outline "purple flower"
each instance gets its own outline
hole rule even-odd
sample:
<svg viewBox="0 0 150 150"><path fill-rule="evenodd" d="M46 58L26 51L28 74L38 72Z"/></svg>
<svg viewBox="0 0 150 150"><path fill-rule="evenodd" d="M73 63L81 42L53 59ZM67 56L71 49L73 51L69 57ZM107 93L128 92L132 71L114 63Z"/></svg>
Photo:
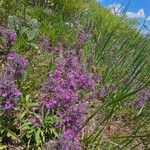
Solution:
<svg viewBox="0 0 150 150"><path fill-rule="evenodd" d="M67 129L64 133L64 134L67 140L68 139L73 139L74 135L74 133L69 129Z"/></svg>
<svg viewBox="0 0 150 150"><path fill-rule="evenodd" d="M40 41L40 45L42 49L46 52L50 52L51 50L51 43L49 39L47 38L41 38Z"/></svg>
<svg viewBox="0 0 150 150"><path fill-rule="evenodd" d="M12 114L12 110L14 110L18 105L21 92L16 84L16 79L21 76L24 68L28 65L28 61L23 57L18 54L14 53L11 53L11 46L12 46L11 42L14 42L17 38L17 37L16 33L8 29L6 29L0 26L0 31L3 37L6 38L7 38L7 51L5 55L6 60L4 65L0 71L0 107L4 112L9 110L10 114Z"/></svg>
<svg viewBox="0 0 150 150"><path fill-rule="evenodd" d="M56 56L61 56L59 55L63 52L64 48L62 43L58 43L54 49L54 54L55 52Z"/></svg>
<svg viewBox="0 0 150 150"><path fill-rule="evenodd" d="M14 53L12 53L7 56L7 61L13 63L15 63L21 66L21 68L25 68L28 64L28 60L18 54Z"/></svg>
<svg viewBox="0 0 150 150"><path fill-rule="evenodd" d="M18 88L17 90L17 87L13 87L11 90L12 93L16 96L20 96L21 94Z"/></svg>
<svg viewBox="0 0 150 150"><path fill-rule="evenodd" d="M88 100L86 99L82 99L83 96L80 94L83 93L90 92L95 87L96 83L93 76L87 72L86 73L85 65L84 65L80 62L81 58L80 59L81 55L80 55L74 50L70 50L64 51L62 44L58 44L54 51L58 54L56 58L56 69L52 72L50 72L46 81L43 85L41 89L41 95L39 98L43 106L46 108L45 111L53 109L57 110L56 113L57 118L55 126L60 131L62 131L62 129L66 129L63 135L59 138L60 149L68 150L72 149L72 145L70 144L70 140L74 146L76 150L80 150L81 148L79 140L79 136L86 119L87 109L87 104L84 102Z"/></svg>
<svg viewBox="0 0 150 150"><path fill-rule="evenodd" d="M7 59L7 60L9 64L9 65L6 66L6 70L7 74L8 74L14 77L15 78L21 77L23 72L23 69L28 65L28 61L27 59L23 57L18 54L14 53L10 53L12 54L8 54Z"/></svg>
<svg viewBox="0 0 150 150"><path fill-rule="evenodd" d="M7 37L9 42L13 42L16 41L17 37L17 34L15 32L11 31L7 32Z"/></svg>
<svg viewBox="0 0 150 150"><path fill-rule="evenodd" d="M17 37L17 34L13 31L9 29L3 28L5 27L0 26L0 34L5 37L7 38L8 42L12 42L16 41Z"/></svg>
<svg viewBox="0 0 150 150"><path fill-rule="evenodd" d="M84 32L86 31L80 31L79 35L77 37L76 43L79 45L83 45L88 39L89 35Z"/></svg>
<svg viewBox="0 0 150 150"><path fill-rule="evenodd" d="M38 107L34 107L31 109L35 112L38 112L39 110L39 108Z"/></svg>
<svg viewBox="0 0 150 150"><path fill-rule="evenodd" d="M146 88L142 90L139 92L138 98L133 102L133 107L135 108L139 108L145 104L145 103L150 102L150 89L148 88Z"/></svg>
<svg viewBox="0 0 150 150"><path fill-rule="evenodd" d="M63 150L82 150L82 148L80 144L79 138L76 136L74 136L73 132L71 130L67 129L58 139L58 149Z"/></svg>
<svg viewBox="0 0 150 150"><path fill-rule="evenodd" d="M34 126L38 126L40 124L40 120L39 119L34 117L34 118L31 119L31 124Z"/></svg>
<svg viewBox="0 0 150 150"><path fill-rule="evenodd" d="M2 107L4 110L13 109L16 105L17 107L17 103L19 98L21 94L20 90L18 88L14 82L12 78L4 74L0 76L0 95L2 102Z"/></svg>
<svg viewBox="0 0 150 150"><path fill-rule="evenodd" d="M60 70L56 69L52 74L53 78L57 78L61 77L62 73Z"/></svg>
<svg viewBox="0 0 150 150"><path fill-rule="evenodd" d="M18 101L21 94L21 93L16 84L15 83L16 77L18 77L18 73L22 72L22 69L27 65L27 61L19 55L17 54L9 54L7 58L8 61L6 66L5 64L3 71L2 69L2 74L0 76L0 90L1 104L3 110L12 110L18 105Z"/></svg>
<svg viewBox="0 0 150 150"><path fill-rule="evenodd" d="M57 105L57 101L52 99L53 100L46 101L42 104L48 109L56 108L54 107Z"/></svg>
<svg viewBox="0 0 150 150"><path fill-rule="evenodd" d="M111 85L105 84L107 85L104 85L90 94L88 96L87 95L85 99L89 100L90 101L94 99L102 99L106 97L108 92L108 89L112 88Z"/></svg>
<svg viewBox="0 0 150 150"><path fill-rule="evenodd" d="M6 103L4 103L3 109L5 110L9 110L13 108L12 102L11 104L8 100Z"/></svg>

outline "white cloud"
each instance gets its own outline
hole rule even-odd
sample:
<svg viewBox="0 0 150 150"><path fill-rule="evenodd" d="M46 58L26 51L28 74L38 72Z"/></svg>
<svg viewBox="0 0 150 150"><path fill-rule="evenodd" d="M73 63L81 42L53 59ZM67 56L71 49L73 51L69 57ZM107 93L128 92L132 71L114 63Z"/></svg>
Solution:
<svg viewBox="0 0 150 150"><path fill-rule="evenodd" d="M97 0L97 2L101 3L102 2L105 0Z"/></svg>
<svg viewBox="0 0 150 150"><path fill-rule="evenodd" d="M140 18L144 19L145 17L145 13L143 9L140 9L137 13L131 12L126 12L127 17L130 18L134 18L139 19Z"/></svg>
<svg viewBox="0 0 150 150"><path fill-rule="evenodd" d="M139 11L135 13L136 12L126 12L127 18L130 18L143 19L145 18L145 14L144 9L140 9ZM122 11L124 8L125 7L118 3L114 4L116 3L112 4L106 7L109 9L110 9L113 14L115 14L120 15ZM150 21L150 16L146 19L149 21Z"/></svg>
<svg viewBox="0 0 150 150"><path fill-rule="evenodd" d="M127 19L128 17L129 19L134 18L138 20L138 19L142 19L142 20L146 19L147 20L145 21L150 21L150 16L149 16L146 18L145 13L143 8L138 11L136 12L126 12ZM123 11L125 7L118 3L117 4L115 3L113 4L112 4L106 7L112 12L112 13L118 15L119 16L123 15ZM148 28L147 29L145 28L141 30L141 33L147 35L145 34L150 34L150 30L149 29L148 30L149 26L147 26Z"/></svg>
<svg viewBox="0 0 150 150"><path fill-rule="evenodd" d="M150 21L150 16L149 16L145 19L148 21Z"/></svg>
<svg viewBox="0 0 150 150"><path fill-rule="evenodd" d="M117 14L115 13L120 14L123 7L121 6L123 5L116 3L118 4L112 4L106 7L109 9L110 9L113 14Z"/></svg>
<svg viewBox="0 0 150 150"><path fill-rule="evenodd" d="M142 27L142 30L139 32L143 35L147 35L150 34L150 30L148 28ZM138 27L137 25L137 27L138 32L141 28L140 24Z"/></svg>

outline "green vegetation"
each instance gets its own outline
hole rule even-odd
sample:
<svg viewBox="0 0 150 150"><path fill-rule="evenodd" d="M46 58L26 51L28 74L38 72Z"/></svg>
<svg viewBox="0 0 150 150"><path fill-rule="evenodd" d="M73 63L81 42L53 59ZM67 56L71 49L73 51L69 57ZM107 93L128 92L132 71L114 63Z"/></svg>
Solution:
<svg viewBox="0 0 150 150"><path fill-rule="evenodd" d="M51 109L45 112L45 109L39 100L41 92L41 87L47 80L47 74L53 72L57 67L55 52L56 47L61 43L66 51L74 49L79 53L82 48L83 52L83 57L80 63L84 66L87 74L87 72L100 80L93 89L88 91L79 91L82 98L83 103L87 95L93 94L100 89L101 95L98 97L92 97L88 104L86 118L82 131L79 136L80 144L83 150L137 150L142 148L146 150L150 149L150 68L150 41L148 37L143 35L138 31L133 28L134 24L130 21L126 22L124 18L115 16L109 11L97 5L96 1L80 0L51 0L45 3L44 1L32 3L28 0L2 0L0 3L0 78L1 79L2 70L6 62L2 60L4 54L8 47L6 37L1 35L3 29L10 29L17 33L17 40L13 42L11 50L27 59L29 63L23 72L23 76L15 81L22 94L19 99L18 106L8 113L2 110L2 87L0 82L0 149L23 147L25 149L40 149L47 142L51 140L57 140L65 129L58 130L55 125L58 119L57 112L60 107ZM78 36L83 30L88 36L88 40L82 45L75 43ZM69 149L80 150L74 146ZM32 108L39 108L38 113ZM35 125L36 123L41 125Z"/></svg>

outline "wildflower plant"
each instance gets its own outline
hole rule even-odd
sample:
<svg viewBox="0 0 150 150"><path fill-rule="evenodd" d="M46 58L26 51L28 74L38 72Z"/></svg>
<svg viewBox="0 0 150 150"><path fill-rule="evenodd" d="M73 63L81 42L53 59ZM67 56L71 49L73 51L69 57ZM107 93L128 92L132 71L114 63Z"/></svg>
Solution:
<svg viewBox="0 0 150 150"><path fill-rule="evenodd" d="M20 90L19 90L17 85L15 83L18 76L20 77L20 75L22 71L27 65L28 63L27 59L26 59L19 55L14 53L15 54L11 54L11 49L6 49L6 54L5 58L6 58L4 66L3 65L2 70L0 76L0 88L1 106L1 110L9 110L13 109L17 106L18 100L21 94ZM7 29L1 28L1 33L6 39L8 44L12 44L12 42L16 41L16 33L12 31Z"/></svg>
<svg viewBox="0 0 150 150"><path fill-rule="evenodd" d="M28 63L28 60L20 55L14 52L13 53L11 47L12 49L13 42L15 42L17 37L15 32L1 27L1 33L3 37L6 41L6 45L3 45L4 50L3 48L4 53L1 55L4 55L0 68L1 68L0 73L0 116L1 120L0 127L2 131L1 134L6 138L9 133L9 132L13 125L12 121L14 120L16 112L16 110L19 106L22 93L17 83L18 79L21 77L23 77L23 70L27 67Z"/></svg>
<svg viewBox="0 0 150 150"><path fill-rule="evenodd" d="M61 138L57 138L60 143L62 139L66 138L66 140L70 140L70 142L72 141L75 145L75 149L79 149L78 147L82 148L78 145L73 142L78 142L79 145L79 138L81 131L86 119L87 107L88 103L89 102L84 99L85 94L95 88L96 82L94 79L93 74L88 73L86 70L86 66L83 61L82 63L82 58L80 54L83 52L78 52L78 50L71 50L65 49L63 45L59 42L54 49L54 54L56 57L56 67L53 71L49 73L46 81L43 85L41 89L41 94L39 98L46 111L51 110L56 110L56 114L57 118L55 127L61 132L62 132L64 128L65 130ZM80 44L84 44L85 41L84 38ZM77 38L77 44L78 42L80 37ZM64 146L62 145L63 150Z"/></svg>
<svg viewBox="0 0 150 150"><path fill-rule="evenodd" d="M149 88L145 88L143 89L138 93L138 97L133 103L133 107L135 108L139 108L143 106L145 104L150 102L150 89Z"/></svg>
<svg viewBox="0 0 150 150"><path fill-rule="evenodd" d="M38 2L33 5L28 1L12 1L9 3L5 0L0 3L0 10L2 10L0 17L4 22L0 22L0 120L0 147L11 149L13 145L15 149L41 149L42 145L51 141L56 144L57 149L63 150L100 149L149 149L149 125L150 121L149 112L149 53L149 38L130 28L124 20L119 16L115 16L106 10L100 7L93 1L76 0L66 1L60 0L52 1L48 4L42 5ZM9 29L5 28L5 20L7 20ZM46 149L52 149L51 147Z"/></svg>

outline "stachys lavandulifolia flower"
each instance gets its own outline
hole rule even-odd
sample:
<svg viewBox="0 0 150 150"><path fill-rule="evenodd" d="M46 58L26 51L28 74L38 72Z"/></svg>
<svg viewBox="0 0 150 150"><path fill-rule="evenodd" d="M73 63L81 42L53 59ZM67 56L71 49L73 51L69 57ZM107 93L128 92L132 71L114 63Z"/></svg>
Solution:
<svg viewBox="0 0 150 150"><path fill-rule="evenodd" d="M16 53L10 53L9 55L8 53L7 60L8 64L6 68L8 74L10 74L15 78L21 77L23 73L23 70L26 66L27 68L28 63L28 60L20 55Z"/></svg>
<svg viewBox="0 0 150 150"><path fill-rule="evenodd" d="M64 49L64 48L63 44L59 42L59 44L58 42L55 48L54 47L54 52L57 57L59 57L62 53Z"/></svg>
<svg viewBox="0 0 150 150"><path fill-rule="evenodd" d="M32 117L30 121L33 126L37 126L40 125L40 121L39 118L33 117L33 119Z"/></svg>
<svg viewBox="0 0 150 150"><path fill-rule="evenodd" d="M4 37L8 40L6 41L13 42L17 40L17 36L16 32L12 31L11 29L7 29L1 26L0 27L0 33L2 36L6 36Z"/></svg>
<svg viewBox="0 0 150 150"><path fill-rule="evenodd" d="M84 124L85 123L87 106L82 98L82 94L81 96L82 91L88 92L94 88L96 84L96 82L91 74L88 73L80 61L79 57L82 57L74 50L64 50L64 49L63 45L59 43L55 48L55 53L57 57L56 60L56 67L54 71L50 72L46 81L43 85L41 89L41 94L39 98L39 99L44 107L45 107L45 111L54 109L57 110L56 113L57 116L56 127L59 130L65 129L64 134L63 136L63 133L59 139L60 144L61 143L61 139L63 139L64 143L59 145L61 145L60 149L65 150L69 148L68 150L70 150L72 146L69 144L68 140L70 141L71 140L75 146L75 149L77 150L81 149L79 140L79 136L82 128ZM71 137L71 134L75 136Z"/></svg>
<svg viewBox="0 0 150 150"><path fill-rule="evenodd" d="M1 106L2 108L0 109L5 110L9 110L15 108L15 106L17 106L19 98L21 94L21 93L17 86L14 82L14 80L10 77L4 74L2 75L0 75L0 100Z"/></svg>
<svg viewBox="0 0 150 150"><path fill-rule="evenodd" d="M48 38L44 37L40 39L39 43L42 50L44 50L44 52L50 52L52 50L52 46L51 42Z"/></svg>
<svg viewBox="0 0 150 150"><path fill-rule="evenodd" d="M150 102L150 89L148 88L144 88L144 89L140 91L138 97L133 104L134 109L135 108L139 108L145 104L145 103Z"/></svg>
<svg viewBox="0 0 150 150"><path fill-rule="evenodd" d="M21 92L18 87L16 83L16 80L17 78L22 76L23 69L28 65L28 60L16 53L11 53L10 49L6 49L5 63L0 71L0 110L4 112L7 111L14 110L18 105ZM16 38L16 33L10 30L3 28L0 29L3 31L1 31L3 35L7 38L7 42L10 43L15 41L17 37ZM7 47L8 45L5 47Z"/></svg>
<svg viewBox="0 0 150 150"><path fill-rule="evenodd" d="M7 33L6 31L7 39L9 42L13 42L17 40L17 34L16 33L12 31L8 31Z"/></svg>
<svg viewBox="0 0 150 150"><path fill-rule="evenodd" d="M77 45L81 45L85 44L85 41L86 43L89 37L89 35L84 31L80 31L80 32L77 37L76 42Z"/></svg>
<svg viewBox="0 0 150 150"><path fill-rule="evenodd" d="M78 136L75 136L73 132L70 130L68 129L65 131L64 132L58 139L58 149L61 150L82 150L82 148L80 144L80 142Z"/></svg>

